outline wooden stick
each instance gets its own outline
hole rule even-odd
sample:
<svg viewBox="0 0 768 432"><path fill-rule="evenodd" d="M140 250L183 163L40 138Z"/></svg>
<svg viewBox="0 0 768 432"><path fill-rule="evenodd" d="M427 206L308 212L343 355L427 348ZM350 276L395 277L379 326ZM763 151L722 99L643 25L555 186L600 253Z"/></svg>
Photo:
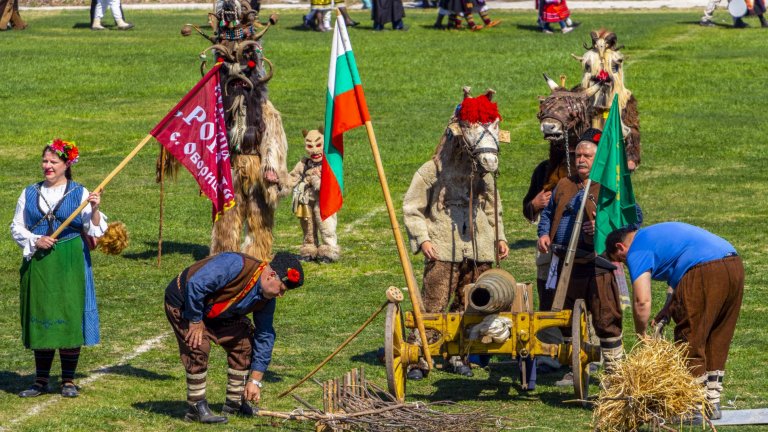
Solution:
<svg viewBox="0 0 768 432"><path fill-rule="evenodd" d="M302 384L311 377L342 350L347 345L365 329L378 315L388 304L389 302L385 302L351 335L328 356L308 374L288 389L277 396L281 398L293 391L297 387Z"/></svg>
<svg viewBox="0 0 768 432"><path fill-rule="evenodd" d="M161 157L160 170L160 183L159 224L158 243L157 266L159 268L161 267L162 245L163 230L164 212L164 178L166 155L166 151L165 147L161 145L161 152L160 159Z"/></svg>
<svg viewBox="0 0 768 432"><path fill-rule="evenodd" d="M147 135L123 160L93 191L97 193L103 191L104 187L109 183L146 144L152 138L152 135ZM54 239L58 237L61 233L85 207L90 203L86 200L67 218L51 236Z"/></svg>
<svg viewBox="0 0 768 432"><path fill-rule="evenodd" d="M574 224L568 247L562 268L560 273L555 296L551 310L560 312L564 305L569 283L571 278L572 268L579 237L580 237L585 205L589 195L589 191L591 184L591 179L588 179L584 191L584 195L577 214L577 218Z"/></svg>
<svg viewBox="0 0 768 432"><path fill-rule="evenodd" d="M402 237L392 201L372 124L369 119L365 124L374 159L380 183L385 200L389 216L392 229L395 239L399 257L413 307L414 320L422 341L422 349L427 365L429 371L432 367L432 359L429 350L428 338L426 334L422 317L422 301L420 293L416 285L412 267Z"/></svg>

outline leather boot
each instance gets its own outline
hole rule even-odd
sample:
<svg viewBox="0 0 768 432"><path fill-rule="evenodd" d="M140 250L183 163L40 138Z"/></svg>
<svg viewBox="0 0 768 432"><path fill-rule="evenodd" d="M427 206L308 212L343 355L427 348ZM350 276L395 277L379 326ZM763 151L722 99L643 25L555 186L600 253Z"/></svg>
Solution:
<svg viewBox="0 0 768 432"><path fill-rule="evenodd" d="M207 400L203 399L190 406L184 418L187 421L194 422L198 422L206 424L210 424L227 423L228 419L226 417L214 415L208 405Z"/></svg>
<svg viewBox="0 0 768 432"><path fill-rule="evenodd" d="M351 19L345 7L340 7L339 10L342 15L344 18L346 26L351 27L357 26L359 23Z"/></svg>
<svg viewBox="0 0 768 432"><path fill-rule="evenodd" d="M106 30L106 28L102 26L100 18L94 18L91 26L91 30L96 31Z"/></svg>
<svg viewBox="0 0 768 432"><path fill-rule="evenodd" d="M222 409L222 414L227 415L235 415L245 417L253 417L256 415L253 409L250 404L244 401L238 403L228 400L227 400L224 405Z"/></svg>

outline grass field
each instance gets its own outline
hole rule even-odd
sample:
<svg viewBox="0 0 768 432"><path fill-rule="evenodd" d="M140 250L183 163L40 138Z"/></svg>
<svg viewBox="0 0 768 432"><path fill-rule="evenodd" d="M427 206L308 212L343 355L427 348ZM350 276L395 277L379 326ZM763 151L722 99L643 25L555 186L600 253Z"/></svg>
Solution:
<svg viewBox="0 0 768 432"><path fill-rule="evenodd" d="M766 165L766 31L700 28L696 23L700 11L578 13L582 26L569 35L535 33L533 13L493 13L504 21L500 27L475 33L432 31L434 12L408 11L409 32L372 32L363 11L354 15L364 25L350 32L397 212L414 171L430 156L465 85L496 89L504 128L511 131L512 143L502 147L500 187L506 210L505 229L513 252L502 266L522 281L534 281L534 227L523 219L520 208L534 166L547 156L537 123L538 96L549 93L540 73L567 74L572 85L581 71L569 53L581 53L592 29L606 27L615 30L626 54L626 83L639 100L643 148L642 164L632 179L648 223L677 220L699 225L731 241L743 257L747 274L744 305L730 354L723 402L741 409L768 406L766 313L768 309L766 243L768 172ZM147 146L107 188L101 206L111 220L122 220L129 228L132 243L122 256L93 255L102 326L102 344L83 350L78 379L87 381L78 400L58 400L51 396L25 401L15 395L31 383L34 371L31 353L22 348L18 316L18 269L21 254L7 233L0 240L0 328L0 426L5 430L208 430L183 422L185 387L174 339L166 336L140 354L137 347L170 331L162 311L163 289L179 270L208 254L210 208L186 173L167 187L163 266L156 267L159 189L154 180L155 146ZM75 168L75 179L92 188L128 153L199 78L197 54L208 45L200 38L180 38L179 29L186 22L203 23L204 12L130 12L135 31L89 32L86 12L24 13L31 26L27 31L0 33L0 219L9 223L21 188L41 178L38 159L43 144L56 136L75 140L81 147L81 161ZM405 286L364 130L358 128L346 136L346 201L338 222L343 259L335 265L307 264L307 285L279 301L276 322L278 337L261 407L273 410L291 410L296 404L289 398L277 400L276 395L308 372L377 308L388 285ZM561 374L543 375L535 392L520 392L512 367L504 362L467 380L440 372L408 387L409 400L455 400L515 419L512 428L561 431L588 430L591 412L562 401L573 398L571 390L552 386ZM331 35L298 31L299 12L284 12L279 26L268 33L264 49L277 68L270 86L271 99L282 114L290 145L289 168L304 154L300 130L321 124ZM383 344L383 321L381 317L316 376L322 380L363 365L371 378L385 385L385 370L375 359L375 350ZM278 210L275 246L296 251L302 237L287 200ZM226 365L222 349L212 355L208 398L217 411L223 403ZM270 424L264 420L235 419L217 430L257 429ZM296 390L304 398L317 404L321 394L311 382ZM420 275L424 263L413 255L414 270ZM308 428L297 424L277 424L286 430ZM663 296L663 286L655 288L657 304ZM627 329L627 346L636 341Z"/></svg>

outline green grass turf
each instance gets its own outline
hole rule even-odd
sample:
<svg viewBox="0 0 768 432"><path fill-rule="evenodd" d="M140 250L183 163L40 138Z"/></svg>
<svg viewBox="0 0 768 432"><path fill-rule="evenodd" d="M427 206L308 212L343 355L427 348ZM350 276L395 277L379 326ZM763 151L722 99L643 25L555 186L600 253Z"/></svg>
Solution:
<svg viewBox="0 0 768 432"><path fill-rule="evenodd" d="M568 54L581 52L590 30L604 26L616 31L626 54L626 84L639 99L644 159L632 181L648 223L677 220L702 226L730 240L744 257L747 275L743 310L731 349L723 402L734 401L738 409L766 406L766 281L766 171L765 72L768 66L762 29L701 28L695 24L701 11L683 11L575 13L582 26L569 35L535 33L533 12L493 12L505 21L496 29L474 33L432 31L434 11L408 11L409 32L372 32L365 12L352 13L363 25L350 33L398 216L402 197L415 170L430 156L465 85L495 88L505 130L510 129L513 143L502 145L500 191L506 207L505 228L513 252L503 266L522 281L532 281L535 228L523 219L519 210L533 167L547 155L537 122L538 96L549 93L540 73L566 74L574 85L580 67ZM178 31L185 22L204 23L204 12L130 12L135 31L90 32L85 11L49 13L25 12L31 28L23 32L0 33L0 201L0 220L10 221L21 188L41 178L38 161L42 145L55 136L75 140L81 146L82 160L75 168L75 178L91 188L99 183L199 78L197 54L208 45L199 37L182 39ZM308 372L377 308L388 285L405 286L364 129L347 134L345 167L347 191L338 229L344 258L335 265L306 264L307 285L280 300L276 320L278 339L264 392L263 408L288 411L296 405L290 398L276 400L276 395ZM122 256L93 255L104 342L83 351L80 380L132 353L142 342L170 331L162 311L163 289L179 270L208 253L210 208L186 172L167 187L163 266L156 267L159 187L154 182L155 144L145 148L109 186L103 196L103 209L111 219L127 223L132 243ZM22 401L14 394L29 385L34 372L31 353L21 348L18 319L18 249L7 234L0 237L0 328L0 425L16 430L208 430L183 423L185 389L182 370L171 338L83 388L79 400L61 400L22 421L15 420L46 398ZM561 431L589 429L590 411L562 402L573 397L571 390L552 386L559 374L541 376L536 392L521 393L511 366L503 364L466 380L440 372L408 387L409 400L457 400L515 420L512 426ZM290 144L289 169L303 153L300 130L321 124L331 35L299 31L300 12L284 12L280 23L265 39L266 52L277 68L270 86L271 99L282 114ZM365 366L369 377L383 385L386 373L373 354L383 343L383 317L379 319L316 376L320 379L335 377L354 367ZM297 250L302 235L286 200L278 209L276 247ZM208 398L217 409L224 399L225 361L222 350L213 350ZM264 420L235 419L217 430L255 429L270 423ZM320 393L310 382L295 392L319 405ZM424 267L419 255L411 257L418 277ZM656 285L656 310L664 289ZM636 341L627 329L627 346Z"/></svg>

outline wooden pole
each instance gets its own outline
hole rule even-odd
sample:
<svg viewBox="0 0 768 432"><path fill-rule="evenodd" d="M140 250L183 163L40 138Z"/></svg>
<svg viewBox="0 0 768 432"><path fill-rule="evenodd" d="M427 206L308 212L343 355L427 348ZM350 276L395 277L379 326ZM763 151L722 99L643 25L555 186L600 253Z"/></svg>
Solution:
<svg viewBox="0 0 768 432"><path fill-rule="evenodd" d="M161 145L161 153L160 157L161 161L160 166L160 191L159 214L159 224L158 243L157 266L159 268L161 267L162 245L164 213L164 178L166 155L166 151L165 147Z"/></svg>
<svg viewBox="0 0 768 432"><path fill-rule="evenodd" d="M411 265L402 237L389 190L372 124L369 119L365 124L383 194L385 199L392 229L396 242L398 253L413 307L414 320L421 337L422 344L422 349L427 365L429 371L432 367L432 361L429 349L428 339L426 334L422 317L422 303L420 293L415 283L415 279Z"/></svg>
<svg viewBox="0 0 768 432"><path fill-rule="evenodd" d="M152 135L147 135L123 160L92 192L101 192L104 188L127 164L143 147L152 137ZM54 240L64 230L85 207L90 203L86 200L67 218L51 236Z"/></svg>
<svg viewBox="0 0 768 432"><path fill-rule="evenodd" d="M388 305L389 301L386 301L351 335L308 374L288 389L279 394L277 398L281 398L292 392L293 390L302 384L311 377L334 357L355 338L373 321L384 308Z"/></svg>
<svg viewBox="0 0 768 432"><path fill-rule="evenodd" d="M584 190L584 194L571 235L563 266L561 270L552 307L552 311L561 311L563 307L567 292L568 286L570 281L574 259L582 224L585 205L588 197L592 179L588 179Z"/></svg>

